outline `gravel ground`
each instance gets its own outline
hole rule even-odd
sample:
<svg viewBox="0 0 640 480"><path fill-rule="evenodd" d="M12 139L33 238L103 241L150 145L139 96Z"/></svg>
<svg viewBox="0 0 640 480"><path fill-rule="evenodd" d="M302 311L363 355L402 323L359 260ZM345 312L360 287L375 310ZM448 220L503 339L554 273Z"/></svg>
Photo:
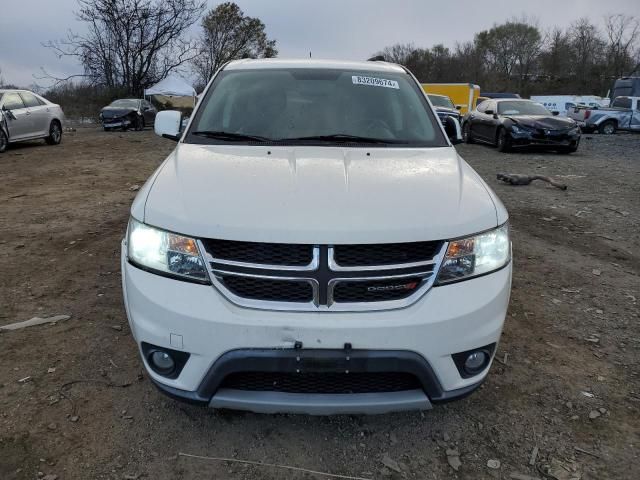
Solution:
<svg viewBox="0 0 640 480"><path fill-rule="evenodd" d="M179 453L279 464L362 478L453 479L639 479L640 409L639 349L640 247L640 135L586 136L577 154L502 153L481 145L461 145L459 151L499 194L511 214L514 249L513 297L496 361L485 385L470 398L422 412L375 416L316 417L220 412L179 404L158 394L144 373L123 310L119 274L119 245L136 185L141 185L175 144L153 136L152 132L105 133L92 127L68 133L58 148L36 143L17 146L0 156L0 325L57 314L71 315L70 320L0 334L0 479L8 479L243 479L322 479L321 475L275 468L186 457ZM498 184L494 175L502 172L553 175L570 186L566 192L538 182L522 188Z"/></svg>

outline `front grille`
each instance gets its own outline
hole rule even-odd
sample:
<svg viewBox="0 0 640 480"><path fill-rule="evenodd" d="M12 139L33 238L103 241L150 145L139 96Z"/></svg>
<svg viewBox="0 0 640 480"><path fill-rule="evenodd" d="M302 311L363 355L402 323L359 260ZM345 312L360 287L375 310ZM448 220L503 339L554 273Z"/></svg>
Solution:
<svg viewBox="0 0 640 480"><path fill-rule="evenodd" d="M431 286L445 249L445 241L435 241L380 244L324 245L242 242L223 240L203 240L201 245L207 254L208 264L215 286L233 302L247 307L280 310L297 310L312 311L324 308L334 311L354 311L397 308L409 305Z"/></svg>
<svg viewBox="0 0 640 480"><path fill-rule="evenodd" d="M424 279L420 277L414 277L412 278L377 281L341 281L336 284L333 291L333 301L338 302L349 303L386 301L403 299L411 295Z"/></svg>
<svg viewBox="0 0 640 480"><path fill-rule="evenodd" d="M223 240L204 240L205 249L216 259L229 260L238 262L260 264L290 266L305 266L311 263L313 254L313 246L304 244L265 243L259 242L231 241Z"/></svg>
<svg viewBox="0 0 640 480"><path fill-rule="evenodd" d="M422 388L420 382L414 375L403 372L366 372L336 373L332 372L322 373L312 372L292 373L270 372L241 372L228 375L222 383L221 387L226 388L250 391L268 391L292 393L319 394L379 393L413 390Z"/></svg>
<svg viewBox="0 0 640 480"><path fill-rule="evenodd" d="M225 287L229 289L232 293L240 297L255 300L287 302L311 302L314 296L313 289L310 283L303 281L280 280L230 275L221 275L219 278Z"/></svg>
<svg viewBox="0 0 640 480"><path fill-rule="evenodd" d="M336 262L341 266L349 267L360 266L386 265L419 262L431 260L436 253L440 250L443 242L413 242L409 243L369 244L341 245L334 246L334 257Z"/></svg>

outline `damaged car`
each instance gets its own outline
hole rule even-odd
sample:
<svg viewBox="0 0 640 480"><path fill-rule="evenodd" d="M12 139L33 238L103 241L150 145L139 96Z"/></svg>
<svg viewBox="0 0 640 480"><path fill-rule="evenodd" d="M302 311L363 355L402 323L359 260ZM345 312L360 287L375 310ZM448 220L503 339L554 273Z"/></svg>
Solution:
<svg viewBox="0 0 640 480"><path fill-rule="evenodd" d="M502 152L507 152L513 149L523 147L534 147L547 149L566 154L575 152L578 148L581 135L580 127L574 120L563 117L558 117L557 113L552 113L542 105L531 100L517 99L490 99L481 103L471 112L466 117L463 124L463 137L467 143L481 142L497 146L498 150Z"/></svg>
<svg viewBox="0 0 640 480"><path fill-rule="evenodd" d="M30 91L24 90L16 90L0 89L0 153L4 152L11 143L40 139L44 139L50 145L57 145L61 143L65 117L61 107Z"/></svg>
<svg viewBox="0 0 640 480"><path fill-rule="evenodd" d="M129 130L127 129L141 130L154 124L157 111L151 102L143 99L118 99L102 109L99 116L105 131L116 129Z"/></svg>

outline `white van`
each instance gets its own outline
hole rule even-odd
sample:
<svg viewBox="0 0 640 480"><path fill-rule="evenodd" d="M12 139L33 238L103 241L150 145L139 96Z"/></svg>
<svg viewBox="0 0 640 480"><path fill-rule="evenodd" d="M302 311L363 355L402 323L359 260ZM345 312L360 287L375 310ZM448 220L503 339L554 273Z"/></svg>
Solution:
<svg viewBox="0 0 640 480"><path fill-rule="evenodd" d="M183 133L180 112L159 112L154 126L157 134L177 140L176 148L138 192L122 247L122 280L128 320L149 377L160 390L175 398L216 408L317 414L382 412L421 409L467 395L478 388L488 373L501 333L510 295L511 253L507 210L479 175L458 155L416 78L402 66L380 62L246 60L230 62L213 77ZM456 142L461 140L458 127L448 131Z"/></svg>
<svg viewBox="0 0 640 480"><path fill-rule="evenodd" d="M567 116L568 111L578 106L588 107L592 108L607 107L610 101L608 98L603 98L599 96L589 95L557 95L545 96L540 95L536 96L532 96L529 98L533 101L541 104L549 110L553 112L557 111L560 116Z"/></svg>

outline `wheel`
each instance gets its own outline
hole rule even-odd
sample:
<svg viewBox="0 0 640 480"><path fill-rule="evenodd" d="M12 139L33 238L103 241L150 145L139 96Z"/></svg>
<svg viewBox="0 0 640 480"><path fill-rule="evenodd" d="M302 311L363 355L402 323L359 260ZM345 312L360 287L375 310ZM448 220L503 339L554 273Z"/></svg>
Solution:
<svg viewBox="0 0 640 480"><path fill-rule="evenodd" d="M510 134L503 128L501 128L498 134L497 141L497 147L500 152L509 152L511 149L512 140Z"/></svg>
<svg viewBox="0 0 640 480"><path fill-rule="evenodd" d="M112 131L111 130L111 129L105 126L103 126L103 130L106 132Z"/></svg>
<svg viewBox="0 0 640 480"><path fill-rule="evenodd" d="M462 135L465 142L465 143L470 144L474 143L474 140L469 121L468 121L464 123Z"/></svg>
<svg viewBox="0 0 640 480"><path fill-rule="evenodd" d="M610 121L606 121L599 126L599 133L603 134L608 135L614 134L616 131L616 125L614 121L608 120Z"/></svg>
<svg viewBox="0 0 640 480"><path fill-rule="evenodd" d="M2 153L6 151L8 147L8 139L6 134L4 130L0 129L0 153Z"/></svg>
<svg viewBox="0 0 640 480"><path fill-rule="evenodd" d="M46 143L50 145L57 145L61 143L62 135L62 129L60 124L56 119L50 123L49 135L46 139Z"/></svg>

